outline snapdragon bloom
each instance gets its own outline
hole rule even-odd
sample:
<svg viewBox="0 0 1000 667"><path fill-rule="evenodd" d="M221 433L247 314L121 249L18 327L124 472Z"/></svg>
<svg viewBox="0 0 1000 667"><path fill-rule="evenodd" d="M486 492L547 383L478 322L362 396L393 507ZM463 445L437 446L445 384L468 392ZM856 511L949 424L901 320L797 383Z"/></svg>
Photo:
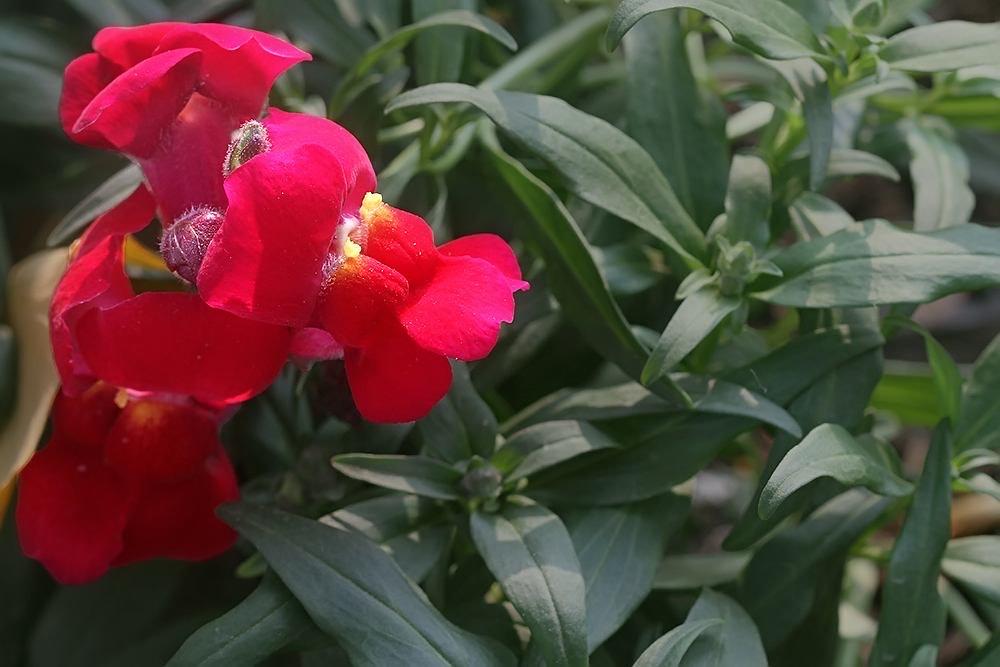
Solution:
<svg viewBox="0 0 1000 667"><path fill-rule="evenodd" d="M66 68L59 114L66 134L80 144L123 152L139 164L158 205L161 220L166 228L193 206L225 209L221 170L232 132L246 121L260 116L275 78L290 67L311 57L306 53L266 33L229 25L172 23L166 22L126 28L113 26L99 31L93 41L94 52L76 58Z"/></svg>
<svg viewBox="0 0 1000 667"><path fill-rule="evenodd" d="M265 137L262 150L234 168L224 183L230 205L202 260L195 284L207 304L251 319L327 332L342 350L351 392L361 416L375 422L399 422L420 419L447 393L452 377L448 358L471 361L485 357L496 344L501 324L514 320L514 292L527 288L512 249L498 236L487 234L469 236L435 247L430 227L420 217L385 204L374 191L375 175L361 146L344 128L324 119L272 109L267 117L248 130Z"/></svg>
<svg viewBox="0 0 1000 667"><path fill-rule="evenodd" d="M59 582L73 584L95 580L112 567L154 558L201 560L220 554L234 543L236 534L213 515L217 505L239 498L235 473L217 437L219 414L174 397L135 397L100 381L77 396L58 395L53 411L53 435L43 450L37 452L20 474L16 520L23 553L40 561Z"/></svg>

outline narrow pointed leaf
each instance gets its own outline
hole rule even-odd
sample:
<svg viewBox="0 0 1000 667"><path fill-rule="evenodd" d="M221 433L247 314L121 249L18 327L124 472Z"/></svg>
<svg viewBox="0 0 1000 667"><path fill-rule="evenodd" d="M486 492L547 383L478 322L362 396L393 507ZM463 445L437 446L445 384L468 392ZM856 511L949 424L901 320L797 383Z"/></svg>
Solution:
<svg viewBox="0 0 1000 667"><path fill-rule="evenodd" d="M768 519L787 498L813 481L823 478L831 478L847 487L862 486L880 495L902 496L912 492L912 485L900 477L886 462L887 451L879 452L880 445L872 438L856 439L844 428L835 424L825 424L814 429L797 445L788 452L771 475L761 493L758 504L759 516Z"/></svg>
<svg viewBox="0 0 1000 667"><path fill-rule="evenodd" d="M691 662L683 660L691 646L707 631L723 624L723 620L719 618L686 622L674 628L657 640L642 653L632 667L682 667Z"/></svg>
<svg viewBox="0 0 1000 667"><path fill-rule="evenodd" d="M737 155L733 159L729 175L725 204L726 218L724 235L731 242L747 241L756 248L761 249L765 247L770 236L769 223L771 207L771 175L766 163L757 156Z"/></svg>
<svg viewBox="0 0 1000 667"><path fill-rule="evenodd" d="M469 518L472 536L478 550L510 601L524 619L546 659L545 664L555 667L585 667L588 663L584 580L580 573L580 565L568 532L558 517L547 509L524 499L511 498L500 513L492 514L477 512Z"/></svg>
<svg viewBox="0 0 1000 667"><path fill-rule="evenodd" d="M937 127L908 120L900 124L911 155L910 170L915 192L914 213L914 230L927 231L968 223L975 204L975 197L969 185L969 162L962 148L947 132L948 127ZM996 37L1000 41L1000 31Z"/></svg>
<svg viewBox="0 0 1000 667"><path fill-rule="evenodd" d="M267 574L255 590L245 599L227 613L205 625L189 637L168 663L166 667L251 667L314 628L309 616L284 584L272 574Z"/></svg>
<svg viewBox="0 0 1000 667"><path fill-rule="evenodd" d="M773 260L784 273L783 278L759 281L776 283L755 293L756 298L780 305L811 308L852 307L876 304L914 303L932 301L952 293L975 290L1000 284L1000 231L972 224L966 224L924 234L903 231L884 221L862 223L829 236L798 244L778 254Z"/></svg>
<svg viewBox="0 0 1000 667"><path fill-rule="evenodd" d="M437 460L418 456L361 454L343 454L333 458L331 462L334 468L349 477L387 488L432 498L447 500L460 498L458 484L462 476L458 470Z"/></svg>
<svg viewBox="0 0 1000 667"><path fill-rule="evenodd" d="M957 21L945 21L907 29L891 37L879 50L879 57L895 69L917 72L953 71L960 68L981 65L994 65L1000 58L1000 25Z"/></svg>
<svg viewBox="0 0 1000 667"><path fill-rule="evenodd" d="M414 495L390 494L346 506L319 519L322 523L345 530L354 530L381 546L386 553L390 554L408 577L417 582L423 581L452 540L453 527L445 521L445 513L434 501Z"/></svg>
<svg viewBox="0 0 1000 667"><path fill-rule="evenodd" d="M637 380L649 354L639 341L610 293L608 286L595 261L588 242L567 209L547 185L532 174L519 162L505 153L493 136L485 141L493 166L527 211L528 216L517 226L522 235L533 242L544 260L550 288L558 300L566 317L578 327L581 335L591 346L631 377ZM667 378L652 387L656 393L689 403L685 393Z"/></svg>
<svg viewBox="0 0 1000 667"><path fill-rule="evenodd" d="M681 361L729 315L740 307L740 299L721 295L715 286L706 286L684 299L665 329L642 371L641 378L643 384L649 384L664 376Z"/></svg>
<svg viewBox="0 0 1000 667"><path fill-rule="evenodd" d="M722 625L710 630L712 642L694 643L685 655L692 665L710 664L722 666L727 665L743 665L747 667L764 667L768 664L757 628L750 616L737 602L727 596L709 589L704 589L687 616L685 623L718 619L722 621Z"/></svg>
<svg viewBox="0 0 1000 667"><path fill-rule="evenodd" d="M685 44L686 33L681 27L678 16L664 13L650 16L637 24L625 37L624 46L628 88L627 115L629 134L648 151L676 191L678 198L701 228L706 229L722 210L728 167L729 148L726 139L725 114L720 101L712 94L698 88Z"/></svg>
<svg viewBox="0 0 1000 667"><path fill-rule="evenodd" d="M1000 604L1000 535L979 535L951 540L948 544L941 565L942 571L950 578L958 582L976 595L995 604Z"/></svg>
<svg viewBox="0 0 1000 667"><path fill-rule="evenodd" d="M445 619L396 565L390 556L369 540L357 534L326 526L318 522L276 510L241 503L220 507L218 514L254 544L318 626L336 639L349 655L352 664L365 667L389 664L468 665L514 665L513 656L499 645L460 629Z"/></svg>
<svg viewBox="0 0 1000 667"><path fill-rule="evenodd" d="M691 8L703 13L720 22L727 28L736 43L764 56L776 59L822 56L823 49L808 22L794 10L778 0L623 0L610 22L607 33L607 47L612 49L619 43L624 35L643 17L654 12L679 8Z"/></svg>
<svg viewBox="0 0 1000 667"><path fill-rule="evenodd" d="M612 447L619 447L616 443L597 429L585 422L569 420L560 420L537 424L512 434L492 459L493 464L502 472L507 480L515 480L531 476L535 473L587 452Z"/></svg>
<svg viewBox="0 0 1000 667"><path fill-rule="evenodd" d="M649 594L665 545L687 517L690 507L690 500L672 493L646 501L613 507L571 511L564 518L578 556L586 587L588 647L591 652L621 627Z"/></svg>
<svg viewBox="0 0 1000 667"><path fill-rule="evenodd" d="M883 593L878 633L872 650L871 667L906 666L922 645L940 646L945 626L945 607L937 588L942 558L950 534L951 476L951 458L950 433L945 425L939 425L935 432L913 500L892 551Z"/></svg>
<svg viewBox="0 0 1000 667"><path fill-rule="evenodd" d="M609 123L575 108L555 97L481 89L461 84L443 83L429 85L409 91L395 98L387 107L387 112L409 107L438 103L469 103L482 111L505 132L539 155L564 177L571 190L583 199L634 224L670 247L691 266L699 266L706 252L704 236L679 201L671 186L649 155L636 141Z"/></svg>

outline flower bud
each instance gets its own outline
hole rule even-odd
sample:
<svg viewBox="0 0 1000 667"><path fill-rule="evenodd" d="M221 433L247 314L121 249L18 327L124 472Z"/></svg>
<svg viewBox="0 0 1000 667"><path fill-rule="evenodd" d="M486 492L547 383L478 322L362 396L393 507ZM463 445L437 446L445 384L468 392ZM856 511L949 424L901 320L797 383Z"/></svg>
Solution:
<svg viewBox="0 0 1000 667"><path fill-rule="evenodd" d="M462 479L460 485L466 496L472 499L488 500L496 498L500 494L503 479L498 469L491 464L481 461L474 461Z"/></svg>
<svg viewBox="0 0 1000 667"><path fill-rule="evenodd" d="M207 207L198 207L190 210L176 220L171 226L164 230L160 243L160 252L169 269L188 282L195 283L202 261L213 238L222 223L224 217L221 211Z"/></svg>
<svg viewBox="0 0 1000 667"><path fill-rule="evenodd" d="M223 168L223 174L226 178L237 168L255 156L270 150L271 146L267 130L263 124L256 120L250 120L242 125L234 134L225 158Z"/></svg>

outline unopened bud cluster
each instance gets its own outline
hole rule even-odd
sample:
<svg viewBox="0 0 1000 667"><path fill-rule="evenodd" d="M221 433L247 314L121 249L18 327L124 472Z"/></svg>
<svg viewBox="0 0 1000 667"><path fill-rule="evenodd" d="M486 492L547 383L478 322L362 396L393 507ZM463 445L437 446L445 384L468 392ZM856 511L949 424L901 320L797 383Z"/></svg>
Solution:
<svg viewBox="0 0 1000 667"><path fill-rule="evenodd" d="M199 207L190 210L177 219L171 226L165 229L160 244L160 252L169 269L188 282L195 283L203 260L210 244L222 223L224 217L222 212L208 207Z"/></svg>

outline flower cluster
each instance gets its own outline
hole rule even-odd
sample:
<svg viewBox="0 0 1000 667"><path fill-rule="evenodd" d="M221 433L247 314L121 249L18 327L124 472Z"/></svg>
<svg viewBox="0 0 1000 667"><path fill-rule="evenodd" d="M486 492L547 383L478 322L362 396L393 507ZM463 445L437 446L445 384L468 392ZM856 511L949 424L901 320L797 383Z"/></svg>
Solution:
<svg viewBox="0 0 1000 667"><path fill-rule="evenodd" d="M220 422L239 404L267 388L290 357L300 363L343 358L351 393L362 418L397 423L422 418L448 390L452 378L448 359L479 360L494 348L501 324L514 320L514 292L527 288L511 248L496 235L473 235L436 247L426 221L382 202L371 163L361 145L347 130L326 119L265 107L275 77L310 56L285 42L256 31L226 25L163 23L131 28L105 28L93 39L94 50L67 66L60 115L65 132L78 143L121 152L140 166L145 180L128 198L96 220L75 245L51 307L52 346L62 382L51 440L23 471L17 517L25 552L41 560L57 578L70 583L92 579L111 566L152 557L205 558L228 548L235 536L213 516L215 506L238 495L232 467L216 436ZM136 293L125 271L124 241L156 221L162 226L160 249L164 262L179 278L177 291Z"/></svg>

